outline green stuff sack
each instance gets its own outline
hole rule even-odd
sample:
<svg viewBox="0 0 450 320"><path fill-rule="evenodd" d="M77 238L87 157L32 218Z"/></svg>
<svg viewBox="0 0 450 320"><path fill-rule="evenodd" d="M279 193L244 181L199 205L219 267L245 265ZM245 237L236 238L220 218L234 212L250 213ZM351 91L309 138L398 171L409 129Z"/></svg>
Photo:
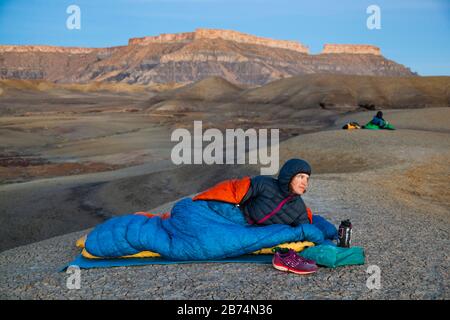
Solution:
<svg viewBox="0 0 450 320"><path fill-rule="evenodd" d="M315 261L317 265L325 266L331 268L335 268L340 266L353 265L363 265L365 262L365 256L363 248L359 247L355 247L345 248L335 246L327 245L318 245L306 249L302 251L299 255L305 258L310 259Z"/></svg>

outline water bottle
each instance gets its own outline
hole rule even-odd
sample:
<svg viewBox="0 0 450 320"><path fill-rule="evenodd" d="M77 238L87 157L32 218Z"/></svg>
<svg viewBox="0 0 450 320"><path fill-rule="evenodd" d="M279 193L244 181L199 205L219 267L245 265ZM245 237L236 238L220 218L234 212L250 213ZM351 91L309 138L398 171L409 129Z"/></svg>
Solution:
<svg viewBox="0 0 450 320"><path fill-rule="evenodd" d="M338 234L338 241L337 246L339 247L343 247L347 248L351 246L352 225L349 219L345 220L340 222L342 223L339 225Z"/></svg>

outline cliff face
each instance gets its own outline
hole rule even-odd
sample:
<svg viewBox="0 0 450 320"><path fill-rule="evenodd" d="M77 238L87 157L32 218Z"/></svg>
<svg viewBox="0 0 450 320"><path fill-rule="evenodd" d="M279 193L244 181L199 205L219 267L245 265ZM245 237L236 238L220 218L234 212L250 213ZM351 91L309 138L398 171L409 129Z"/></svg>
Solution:
<svg viewBox="0 0 450 320"><path fill-rule="evenodd" d="M325 44L322 52L323 54L336 53L341 54L339 53L360 54L368 54L381 55L381 53L380 48L370 45L360 45L332 44Z"/></svg>
<svg viewBox="0 0 450 320"><path fill-rule="evenodd" d="M133 38L129 40L129 45L147 45L151 43L174 42L188 42L203 39L221 39L239 43L260 45L269 47L287 49L297 51L297 52L308 53L308 48L300 43L295 41L277 40L266 38L258 37L251 35L230 30L206 29L196 29L196 32L173 34L162 34L158 36L138 38Z"/></svg>
<svg viewBox="0 0 450 320"><path fill-rule="evenodd" d="M195 36L195 32L187 32L189 33L167 34L163 34L156 36L151 36L139 38L133 38L129 39L128 45L147 45L152 43L173 42L182 42L193 41Z"/></svg>
<svg viewBox="0 0 450 320"><path fill-rule="evenodd" d="M303 74L326 73L365 75L409 76L414 75L408 68L386 59L382 56L379 48L368 45L348 45L326 44L321 54L315 55L308 54L308 47L296 41L274 40L228 30L198 29L193 32L173 34L162 34L158 36L129 39L129 45L109 48L80 48L41 46L0 46L0 79L43 79L56 82L74 82L107 81L145 84L175 82L194 82L210 76L220 76L232 82L254 85L261 85L277 79Z"/></svg>
<svg viewBox="0 0 450 320"><path fill-rule="evenodd" d="M5 45L7 46L0 46L0 53L10 52L21 53L35 52L48 53L68 53L73 54L90 53L96 50L102 50L100 49L91 48L69 47L45 46L32 45L20 46L13 45L11 46Z"/></svg>

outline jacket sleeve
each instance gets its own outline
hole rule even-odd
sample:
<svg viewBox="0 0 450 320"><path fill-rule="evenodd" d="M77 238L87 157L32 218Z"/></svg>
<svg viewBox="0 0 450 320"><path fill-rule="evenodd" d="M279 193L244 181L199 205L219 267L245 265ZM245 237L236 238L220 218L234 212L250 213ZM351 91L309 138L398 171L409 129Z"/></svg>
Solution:
<svg viewBox="0 0 450 320"><path fill-rule="evenodd" d="M254 197L256 197L263 192L264 184L261 178L261 176L257 176L250 179L250 185L247 192L240 202L239 204L241 205L243 204L250 199Z"/></svg>
<svg viewBox="0 0 450 320"><path fill-rule="evenodd" d="M306 207L307 218L308 218L310 224L313 224L313 217L312 210L308 207ZM291 226L295 227L299 225L300 224L300 220L303 219L303 216L299 216L291 225Z"/></svg>

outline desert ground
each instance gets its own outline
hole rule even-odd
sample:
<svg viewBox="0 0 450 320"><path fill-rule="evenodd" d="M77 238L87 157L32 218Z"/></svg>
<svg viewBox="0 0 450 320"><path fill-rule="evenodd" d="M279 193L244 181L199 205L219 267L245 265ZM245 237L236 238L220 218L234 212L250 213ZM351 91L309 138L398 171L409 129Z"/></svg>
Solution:
<svg viewBox="0 0 450 320"><path fill-rule="evenodd" d="M313 276L303 277L278 271L267 265L245 264L199 264L83 270L81 290L68 290L65 285L68 275L56 271L79 253L73 243L88 229L4 251L0 254L1 298L36 298L100 299L104 298L147 299L328 299L449 299L448 251L450 226L449 213L450 196L448 192L449 172L450 128L448 108L385 111L386 117L397 126L398 131L340 130L341 124L349 120L362 120L368 117L367 113L354 114L337 120L334 128L295 137L282 142L280 146L281 162L292 157L302 157L311 162L313 168L312 187L303 198L315 213L323 215L337 225L343 218L350 218L354 226L354 245L362 246L366 253L366 265L333 269L322 268ZM46 202L39 202L40 194L73 188L86 178L94 189L84 197L97 206L122 213L144 208L156 211L170 209L172 201L158 207L157 203L169 198L164 191L180 197L197 192L194 188L184 189L177 183L182 175L183 182L199 174L196 168L154 169L154 172L121 175L124 169L118 169L115 179L110 175L97 177L105 182L99 185L91 181L92 175L69 176L57 179L46 179L2 186L2 193L9 203L25 207L21 193L36 189L36 198L28 203L30 210L15 213L34 221L39 218L33 213ZM381 271L381 289L369 290L366 285L368 265L378 265ZM209 172L201 170L200 185L205 187L214 180L209 176L215 172L212 167ZM60 210L62 196L55 193L55 215L66 215ZM254 167L245 171L245 166L233 174L255 173ZM152 183L163 180L168 189ZM431 119L438 119L434 128Z"/></svg>
<svg viewBox="0 0 450 320"><path fill-rule="evenodd" d="M332 269L322 268L313 276L303 277L278 271L268 265L246 264L196 264L83 270L81 290L68 290L65 284L68 274L58 272L59 268L72 260L79 252L74 243L78 237L109 217L142 210L159 211L169 210L174 201L196 193L224 179L260 174L258 167L253 165L229 165L225 166L189 165L175 166L170 160L170 151L174 144L169 138L172 128L188 125L195 115L188 115L183 122L176 119L166 121L167 114L158 113L148 102L158 96L158 92L83 92L65 89L52 95L56 102L49 105L47 96L31 108L26 106L36 98L36 94L24 95L20 100L5 88L3 94L11 94L9 100L1 100L0 133L1 158L0 175L0 251L0 297L4 299L43 299L282 299L449 299L449 269L450 193L450 111L449 107L425 108L383 109L385 118L397 127L397 131L341 130L344 124L352 120L364 124L376 113L371 110L324 110L316 122L293 124L280 143L280 167L288 158L299 157L311 162L313 170L310 191L303 197L314 213L323 215L337 225L341 220L350 218L354 226L354 245L364 247L366 254L366 265ZM370 290L366 285L368 265L378 265L381 270L381 289ZM55 106L65 100L74 102L63 112ZM4 111L13 101L21 112ZM203 119L213 122L215 112L202 114ZM313 120L316 111L301 110ZM257 125L264 126L266 119L259 119Z"/></svg>

